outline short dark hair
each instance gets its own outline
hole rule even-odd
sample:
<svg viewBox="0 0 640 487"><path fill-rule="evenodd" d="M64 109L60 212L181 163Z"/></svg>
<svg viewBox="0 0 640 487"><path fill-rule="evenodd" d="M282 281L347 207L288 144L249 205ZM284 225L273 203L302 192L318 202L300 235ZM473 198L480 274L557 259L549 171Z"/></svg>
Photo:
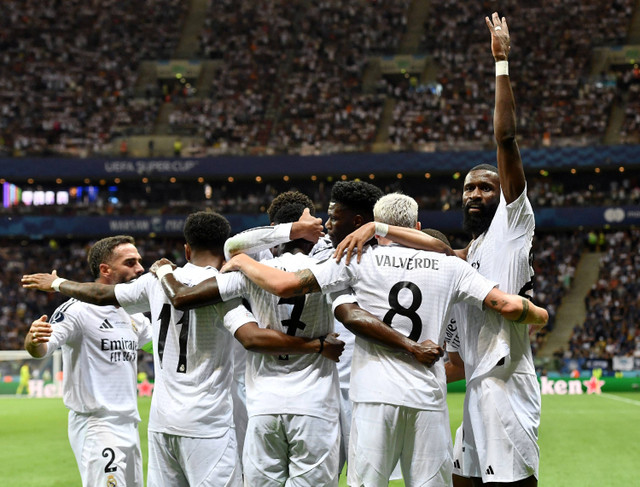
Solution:
<svg viewBox="0 0 640 487"><path fill-rule="evenodd" d="M96 242L90 249L88 253L87 258L91 273L95 279L100 278L100 265L109 261L113 254L114 249L119 246L125 244L130 244L134 245L135 241L133 237L126 235L119 235L115 236L107 237Z"/></svg>
<svg viewBox="0 0 640 487"><path fill-rule="evenodd" d="M484 170L492 172L498 174L498 169L497 167L490 164L483 163L475 166L470 169L469 172L481 170Z"/></svg>
<svg viewBox="0 0 640 487"><path fill-rule="evenodd" d="M313 201L306 195L298 191L287 191L277 196L272 202L267 211L271 223L275 223L275 215L285 206L295 204L302 205L304 211L304 208L309 208L310 214L315 216L315 207Z"/></svg>
<svg viewBox="0 0 640 487"><path fill-rule="evenodd" d="M450 247L451 247L451 245L449 239L443 233L438 230L430 228L426 229L423 229L422 232L439 240L443 242Z"/></svg>
<svg viewBox="0 0 640 487"><path fill-rule="evenodd" d="M342 205L347 208L372 220L373 220L373 208L375 204L384 194L382 190L373 184L361 181L337 181L334 185L331 192L331 201Z"/></svg>
<svg viewBox="0 0 640 487"><path fill-rule="evenodd" d="M291 203L281 207L274 216L273 221L274 224L287 223L295 222L300 218L303 213L305 208L308 208L304 205L299 203Z"/></svg>
<svg viewBox="0 0 640 487"><path fill-rule="evenodd" d="M219 250L223 248L225 242L229 236L232 228L226 218L215 212L199 211L189 215L185 222L183 232L186 243L193 249L204 250Z"/></svg>

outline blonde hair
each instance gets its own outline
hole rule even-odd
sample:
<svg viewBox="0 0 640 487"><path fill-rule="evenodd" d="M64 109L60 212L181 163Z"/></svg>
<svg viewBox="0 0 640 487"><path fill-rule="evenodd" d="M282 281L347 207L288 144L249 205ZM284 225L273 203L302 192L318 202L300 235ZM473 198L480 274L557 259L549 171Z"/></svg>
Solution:
<svg viewBox="0 0 640 487"><path fill-rule="evenodd" d="M406 195L398 193L392 193L384 196L378 200L374 207L374 219L379 222L402 227L415 228L418 221L418 204L414 199Z"/></svg>

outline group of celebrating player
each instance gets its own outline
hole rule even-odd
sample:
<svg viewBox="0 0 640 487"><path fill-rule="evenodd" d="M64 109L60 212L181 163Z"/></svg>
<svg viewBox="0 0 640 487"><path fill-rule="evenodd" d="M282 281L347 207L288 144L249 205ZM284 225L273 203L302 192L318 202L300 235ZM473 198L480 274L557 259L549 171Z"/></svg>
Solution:
<svg viewBox="0 0 640 487"><path fill-rule="evenodd" d="M131 237L109 237L94 244L88 255L95 283L71 282L53 273L23 276L23 287L63 293L71 297L49 319L44 315L33 323L24 346L34 357L45 357L62 346L64 369L64 401L69 410L69 438L85 485L142 486L142 464L137 426L136 351L150 344L153 348L155 381L148 428L149 445L148 486L336 486L346 460L349 486L387 486L398 463L406 486L491 485L537 485L539 456L537 433L540 416L540 395L529 344L529 332L547 324L548 312L529 301L533 274L530 253L535 223L515 133L515 104L508 73L509 32L506 20L495 14L487 20L496 67L495 131L498 167L478 165L466 175L463 192L464 226L474 238L466 249L454 251L439 231L421 231L416 201L404 194L384 194L373 185L358 180L333 185L324 238L321 220L313 216L313 201L292 190L276 197L268 211L271 226L249 230L230 238L230 225L221 215L198 211L187 218L184 229L186 265L179 268L162 258L145 275ZM452 446L446 397L446 382L463 378L467 382L463 419ZM450 361L441 362L445 340Z"/></svg>

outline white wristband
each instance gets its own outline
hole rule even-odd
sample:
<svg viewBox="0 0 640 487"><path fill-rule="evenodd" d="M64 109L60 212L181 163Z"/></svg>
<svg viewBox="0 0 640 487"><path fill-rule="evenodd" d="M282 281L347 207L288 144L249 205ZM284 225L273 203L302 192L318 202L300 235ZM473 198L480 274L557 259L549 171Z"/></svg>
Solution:
<svg viewBox="0 0 640 487"><path fill-rule="evenodd" d="M165 264L163 265L157 269L156 274L157 279L160 280L165 276L168 274L172 274L173 273L173 269L171 265L169 264Z"/></svg>
<svg viewBox="0 0 640 487"><path fill-rule="evenodd" d="M508 66L508 61L504 60L502 61L498 61L495 63L496 73L496 77L498 76L505 75L509 75Z"/></svg>
<svg viewBox="0 0 640 487"><path fill-rule="evenodd" d="M51 284L51 288L55 291L60 293L60 289L59 288L62 283L68 280L66 279L61 277L57 277Z"/></svg>
<svg viewBox="0 0 640 487"><path fill-rule="evenodd" d="M375 235L379 237L384 237L387 235L389 226L387 225L389 224L379 222L375 222L374 224L375 228Z"/></svg>

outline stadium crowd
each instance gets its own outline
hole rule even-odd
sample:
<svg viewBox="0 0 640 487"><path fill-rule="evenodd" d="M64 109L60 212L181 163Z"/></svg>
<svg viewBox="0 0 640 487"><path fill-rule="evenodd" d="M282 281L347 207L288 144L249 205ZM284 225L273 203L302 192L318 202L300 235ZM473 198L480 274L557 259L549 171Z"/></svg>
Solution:
<svg viewBox="0 0 640 487"><path fill-rule="evenodd" d="M627 356L640 357L640 329L638 325L640 318L640 257L637 252L640 241L640 229L631 229L613 232L606 234L604 253L600 263L600 270L598 279L585 299L587 317L583 324L577 323L574 328L568 346L556 352L557 357L564 359L565 365L573 363L582 368L588 359L602 359L610 361L614 356Z"/></svg>
<svg viewBox="0 0 640 487"><path fill-rule="evenodd" d="M61 154L77 156L103 152L112 138L134 127L150 130L159 106L156 101L135 97L133 89L140 60L166 58L178 44L180 22L186 11L186 3L178 0L155 0L139 5L111 0L100 2L41 2L30 0L4 3L6 13L1 20L0 44L3 52L0 63L3 75L0 82L2 153L15 155L38 154Z"/></svg>
<svg viewBox="0 0 640 487"><path fill-rule="evenodd" d="M218 63L207 94L165 99L156 95L157 88L134 91L141 60L169 59L178 45L188 3L174 0L147 1L143 10L115 2L97 3L66 2L63 10L54 2L41 9L36 2L12 2L11 13L3 18L2 60L0 144L3 154L60 154L81 156L115 150L110 143L123 134L152 133L162 102L172 102L168 119L171 132L200 135L205 143L199 152L221 153L284 152L323 153L369 149L374 141L390 143L395 150L418 149L425 144L438 144L439 149L485 148L490 142L493 85L477 81L487 79L493 66L483 50L487 35L482 25L472 28L482 14L483 5L447 1L424 23L422 43L418 50L431 56L436 66L435 80L385 78L379 73L365 84L373 56L396 53L409 22L409 1L348 2L341 0L302 2L210 2L199 39L198 57ZM539 7L519 0L510 0L500 7L514 19L513 28L535 43L513 54L520 74L513 80L520 114L518 125L522 146L581 145L602 141L611 107L623 100L627 115L620 134L623 142L637 142L637 86L633 70L629 80L617 83L613 70L594 77L589 71L593 48L624 45L635 2L628 0L603 0L582 4L554 1ZM388 103L392 109L386 120L382 110ZM603 22L583 22L587 18L604 18Z"/></svg>

